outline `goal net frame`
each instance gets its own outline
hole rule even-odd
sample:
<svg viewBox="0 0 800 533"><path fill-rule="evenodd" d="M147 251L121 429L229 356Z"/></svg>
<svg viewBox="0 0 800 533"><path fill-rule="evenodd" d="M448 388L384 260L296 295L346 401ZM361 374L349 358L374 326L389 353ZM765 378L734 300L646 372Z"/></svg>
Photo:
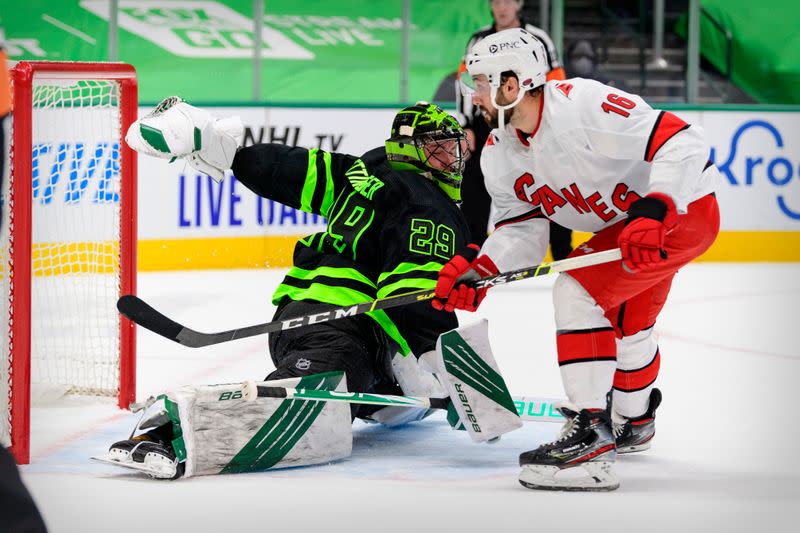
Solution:
<svg viewBox="0 0 800 533"><path fill-rule="evenodd" d="M12 265L9 272L10 306L1 312L9 313L9 331L1 331L1 335L8 335L8 386L10 413L11 451L19 464L27 464L30 459L31 330L32 238L33 167L34 87L37 80L60 82L94 80L119 84L119 171L120 175L118 277L119 295L136 293L137 195L137 162L135 152L123 142L129 125L137 118L138 98L137 77L133 66L122 63L21 61L10 70L14 95L13 128L11 138L9 179L14 181L8 185L10 199L4 209L9 209L9 257ZM119 316L119 379L116 397L119 408L126 408L135 400L136 366L136 341L134 324Z"/></svg>

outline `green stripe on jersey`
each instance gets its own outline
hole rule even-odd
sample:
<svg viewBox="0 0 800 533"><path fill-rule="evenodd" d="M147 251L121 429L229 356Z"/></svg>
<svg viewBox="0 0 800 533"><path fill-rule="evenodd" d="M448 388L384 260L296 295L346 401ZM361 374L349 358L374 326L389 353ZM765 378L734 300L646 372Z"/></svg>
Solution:
<svg viewBox="0 0 800 533"><path fill-rule="evenodd" d="M410 292L414 290L418 290L431 289L435 288L437 280L436 279L414 278L406 278L380 287L377 292L377 298L385 298L391 295L396 291L402 289L409 289L404 292Z"/></svg>
<svg viewBox="0 0 800 533"><path fill-rule="evenodd" d="M295 266L291 268L287 274L288 277L304 280L310 280L320 276L335 278L354 280L365 284L374 289L376 286L374 282L356 269L344 267L318 267L313 270L307 270Z"/></svg>
<svg viewBox="0 0 800 533"><path fill-rule="evenodd" d="M301 205L300 210L308 212L313 212L312 203L314 193L318 179L316 163L318 149L317 148L308 150L308 161L307 172L301 194Z"/></svg>
<svg viewBox="0 0 800 533"><path fill-rule="evenodd" d="M387 278L391 276L400 276L412 272L433 272L438 273L441 269L443 265L437 262L431 262L424 264L419 264L407 262L402 262L395 269L390 272L385 272L379 275L378 282L380 284Z"/></svg>
<svg viewBox="0 0 800 533"><path fill-rule="evenodd" d="M334 201L334 187L331 168L331 156L329 152L324 152L323 157L325 169L325 176L326 182L324 194L320 208L320 214L327 218L331 207Z"/></svg>

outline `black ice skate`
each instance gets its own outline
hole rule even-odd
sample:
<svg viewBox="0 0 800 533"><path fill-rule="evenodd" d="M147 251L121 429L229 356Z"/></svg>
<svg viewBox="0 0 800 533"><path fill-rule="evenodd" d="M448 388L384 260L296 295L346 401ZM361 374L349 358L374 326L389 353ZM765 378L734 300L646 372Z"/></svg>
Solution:
<svg viewBox="0 0 800 533"><path fill-rule="evenodd" d="M520 483L527 488L536 489L571 491L609 491L618 488L619 482L613 470L616 454L616 446L612 434L610 415L604 410L583 410L579 412L562 406L559 410L567 420L557 441L545 444L534 450L522 453L519 460L522 468L519 478Z"/></svg>
<svg viewBox="0 0 800 533"><path fill-rule="evenodd" d="M642 451L649 449L651 445L651 441L655 434L655 412L662 400L660 389L654 388L651 392L647 411L641 416L633 418L627 418L620 415L614 414L613 429L617 447L617 451L621 454Z"/></svg>
<svg viewBox="0 0 800 533"><path fill-rule="evenodd" d="M166 423L145 433L111 444L107 456L94 458L99 461L144 472L152 477L160 479L175 479L183 475L184 464L178 462L176 455L171 444L173 436L172 423Z"/></svg>

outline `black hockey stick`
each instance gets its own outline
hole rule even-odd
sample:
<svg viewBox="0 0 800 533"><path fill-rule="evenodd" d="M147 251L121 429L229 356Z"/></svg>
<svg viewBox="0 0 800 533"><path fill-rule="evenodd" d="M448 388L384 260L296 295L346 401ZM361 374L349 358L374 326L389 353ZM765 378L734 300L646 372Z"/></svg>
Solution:
<svg viewBox="0 0 800 533"><path fill-rule="evenodd" d="M214 333L199 332L186 327L165 316L135 295L124 295L118 301L117 306L120 313L137 324L172 341L194 348L212 345L286 329L290 329L356 315L372 311L390 308L433 299L435 295L434 290L420 290L400 295L388 297L350 306L332 308L323 312ZM556 272L562 272L609 262L621 259L619 248L572 258L499 274L495 276L475 281L473 286L480 288L503 284Z"/></svg>

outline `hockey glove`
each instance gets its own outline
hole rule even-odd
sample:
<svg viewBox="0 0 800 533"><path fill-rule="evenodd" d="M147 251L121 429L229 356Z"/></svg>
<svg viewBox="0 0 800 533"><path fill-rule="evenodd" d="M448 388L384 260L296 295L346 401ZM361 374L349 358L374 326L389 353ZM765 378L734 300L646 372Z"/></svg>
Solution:
<svg viewBox="0 0 800 533"><path fill-rule="evenodd" d="M208 175L220 182L224 176L224 171L230 168L243 133L243 126L238 116L218 120L206 111L190 105L178 97L169 97L158 104L154 111L133 123L128 130L125 140L130 147L141 154L173 160L183 158L195 169Z"/></svg>
<svg viewBox="0 0 800 533"><path fill-rule="evenodd" d="M667 254L663 247L666 233L677 223L677 213L674 203L670 197L659 193L651 193L645 197L635 201L630 206L626 223L618 238L618 242L622 256L623 265L629 272L636 272L650 268L667 258Z"/></svg>
<svg viewBox="0 0 800 533"><path fill-rule="evenodd" d="M432 304L435 309L451 312L458 309L474 312L479 306L486 294L487 288L477 289L470 285L470 282L475 281L484 276L494 275L500 272L487 255L478 256L480 249L477 245L471 244L461 252L457 254L443 266L439 273L435 291L436 297L432 300Z"/></svg>

